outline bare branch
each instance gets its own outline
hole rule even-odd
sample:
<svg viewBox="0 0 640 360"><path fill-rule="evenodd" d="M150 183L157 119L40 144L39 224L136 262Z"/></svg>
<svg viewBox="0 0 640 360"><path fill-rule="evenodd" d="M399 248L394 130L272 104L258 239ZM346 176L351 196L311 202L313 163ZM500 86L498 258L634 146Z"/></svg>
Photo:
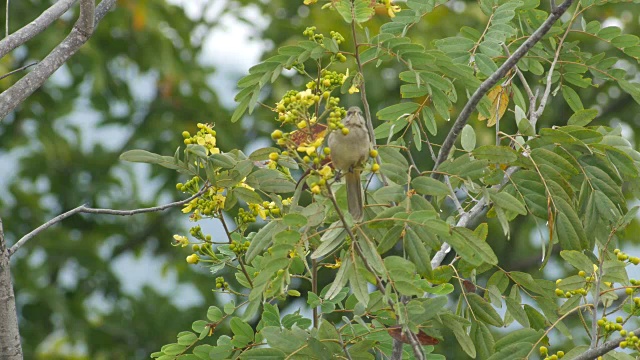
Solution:
<svg viewBox="0 0 640 360"><path fill-rule="evenodd" d="M38 235L39 233L57 223L77 213L104 214L110 215L129 216L144 213L162 211L169 208L186 204L199 196L207 190L209 186L205 186L196 194L184 200L155 207L130 210L119 210L95 208L88 207L84 204L76 208L59 215L50 220L24 236L13 245L8 251L8 256L11 256L28 241Z"/></svg>
<svg viewBox="0 0 640 360"><path fill-rule="evenodd" d="M94 23L98 23L114 5L117 0L102 0L96 10L94 4L94 0L81 0L80 15L70 34L43 59L39 64L35 66L34 70L25 76L0 95L0 120L4 118L36 90L83 45L90 37L94 28ZM95 18L92 23L91 18Z"/></svg>
<svg viewBox="0 0 640 360"><path fill-rule="evenodd" d="M524 75L516 64L514 67L519 78L527 94L529 101L529 111L530 117L534 113L536 104L536 96L533 92L526 79ZM511 57L511 54L506 44L502 44L504 50L508 57Z"/></svg>
<svg viewBox="0 0 640 360"><path fill-rule="evenodd" d="M456 224L457 227L466 227L476 218L481 215L488 205L488 201L486 197L484 197L476 203L470 210L462 215ZM444 242L441 247L441 249L432 257L431 264L432 268L434 269L440 265L446 256L446 254L450 251L451 247L448 243ZM503 179L500 184L492 186L495 189L500 189L505 186L512 174L519 170L519 167L513 166L506 170Z"/></svg>
<svg viewBox="0 0 640 360"><path fill-rule="evenodd" d="M565 0L561 5L554 9L545 21L505 62L500 68L481 84L468 101L451 128L440 150L437 161L434 166L434 170L448 157L449 153L463 128L466 124L470 116L482 98L498 81L504 77L507 73L521 58L525 56L530 49L550 30L552 26L566 11L574 0ZM436 177L439 175L434 171L431 177Z"/></svg>
<svg viewBox="0 0 640 360"><path fill-rule="evenodd" d="M450 191L450 195L449 195L454 203L456 209L460 215L464 215L465 213L464 209L458 199L454 189L453 190L449 176L445 175L444 180L445 178L445 182L448 187Z"/></svg>
<svg viewBox="0 0 640 360"><path fill-rule="evenodd" d="M26 69L37 64L39 62L33 62L33 63L23 66L17 69L13 70L8 73L4 74L5 75L0 76L0 80L1 80L11 75Z"/></svg>
<svg viewBox="0 0 640 360"><path fill-rule="evenodd" d="M0 40L0 58L3 57L12 50L25 43L32 38L49 27L51 23L61 17L78 0L59 0L46 10L37 18L27 25L10 35L7 35L4 39Z"/></svg>
<svg viewBox="0 0 640 360"><path fill-rule="evenodd" d="M567 36L571 29L571 24L575 18L572 18L571 22L567 28L563 36L557 46L553 62L551 63L549 71L546 79L547 83L542 97L538 108L532 115L530 120L534 129L537 121L542 114L546 106L551 89L552 83L553 72L559 58L560 52L562 48L564 42Z"/></svg>
<svg viewBox="0 0 640 360"><path fill-rule="evenodd" d="M0 320L0 353L3 360L22 360L23 356L19 331L15 301L10 266L10 257L5 242L2 221L0 218Z"/></svg>
<svg viewBox="0 0 640 360"><path fill-rule="evenodd" d="M597 347L589 349L580 355L572 359L574 360L591 360L596 359L601 356L617 348L621 342L626 340L626 335L625 337L621 337L608 341ZM640 334L640 329L636 329L633 333L636 334ZM629 333L627 336L631 335Z"/></svg>

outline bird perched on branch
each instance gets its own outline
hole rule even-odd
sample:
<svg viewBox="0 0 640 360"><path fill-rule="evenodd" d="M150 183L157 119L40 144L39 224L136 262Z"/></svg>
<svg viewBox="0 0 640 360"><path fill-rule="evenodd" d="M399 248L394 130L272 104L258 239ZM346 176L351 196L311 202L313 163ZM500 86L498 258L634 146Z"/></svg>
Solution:
<svg viewBox="0 0 640 360"><path fill-rule="evenodd" d="M368 158L370 150L370 140L365 120L359 107L349 107L346 117L342 121L344 128L349 131L332 131L328 138L328 144L331 151L331 156L334 168L344 174L346 184L348 208L349 211L355 221L361 221L363 217L363 192L360 177L363 164Z"/></svg>

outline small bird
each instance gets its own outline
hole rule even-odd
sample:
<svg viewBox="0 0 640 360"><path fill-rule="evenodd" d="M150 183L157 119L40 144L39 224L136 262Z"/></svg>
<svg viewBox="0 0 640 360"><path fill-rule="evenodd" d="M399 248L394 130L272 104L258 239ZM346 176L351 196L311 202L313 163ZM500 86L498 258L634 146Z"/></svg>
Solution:
<svg viewBox="0 0 640 360"><path fill-rule="evenodd" d="M349 108L346 117L342 120L343 126L349 130L346 135L340 131L332 131L328 138L328 144L331 151L331 156L334 168L345 174L348 208L349 211L355 221L361 221L363 217L363 192L360 177L363 164L368 158L371 146L369 134L361 108L353 106Z"/></svg>

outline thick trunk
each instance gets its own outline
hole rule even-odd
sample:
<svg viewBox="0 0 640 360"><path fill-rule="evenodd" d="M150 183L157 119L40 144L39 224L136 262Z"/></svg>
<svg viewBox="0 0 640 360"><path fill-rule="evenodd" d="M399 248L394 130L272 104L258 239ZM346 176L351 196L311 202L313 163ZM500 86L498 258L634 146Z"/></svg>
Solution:
<svg viewBox="0 0 640 360"><path fill-rule="evenodd" d="M14 293L10 269L9 254L4 238L2 223L0 218L0 360L22 360L23 358L19 331Z"/></svg>

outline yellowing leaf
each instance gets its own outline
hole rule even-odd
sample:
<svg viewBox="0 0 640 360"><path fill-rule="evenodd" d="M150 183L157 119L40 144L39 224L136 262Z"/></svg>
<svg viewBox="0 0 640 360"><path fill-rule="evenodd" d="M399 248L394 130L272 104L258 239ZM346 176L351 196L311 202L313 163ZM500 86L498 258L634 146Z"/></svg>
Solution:
<svg viewBox="0 0 640 360"><path fill-rule="evenodd" d="M491 127L495 125L497 121L503 116L507 109L509 104L509 95L507 90L500 85L499 85L490 90L487 96L491 102L490 113L492 117L488 118L487 127ZM481 121L487 120L487 117L481 114L478 116L478 120Z"/></svg>

